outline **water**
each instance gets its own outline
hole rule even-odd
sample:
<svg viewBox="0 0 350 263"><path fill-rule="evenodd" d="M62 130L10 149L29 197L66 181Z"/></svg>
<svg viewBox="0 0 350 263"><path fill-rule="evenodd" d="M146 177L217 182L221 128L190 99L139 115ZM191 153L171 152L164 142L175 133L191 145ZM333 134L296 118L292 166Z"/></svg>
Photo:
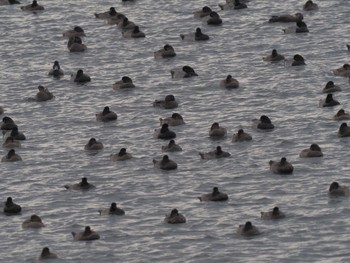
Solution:
<svg viewBox="0 0 350 263"><path fill-rule="evenodd" d="M279 23L267 23L270 15L301 12L303 3L299 1L276 2L264 1L250 2L246 10L219 11L216 1L157 1L141 0L130 3L105 1L103 5L90 0L76 1L39 1L47 10L36 14L22 12L17 5L0 7L0 72L1 104L6 110L4 116L12 117L28 138L17 151L24 162L1 163L0 189L3 202L9 195L23 207L22 215L1 217L0 226L3 230L0 245L0 262L34 262L44 246L49 246L60 258L57 262L236 262L348 262L350 257L347 244L350 212L347 198L330 198L327 193L330 182L350 185L348 175L349 139L336 137L341 122L332 121L332 117L341 107L348 111L349 85L347 78L332 76L332 70L349 61L349 54L346 48L350 7L347 1L318 1L320 9L315 12L303 12L310 34L283 34L282 29L292 25ZM179 164L177 171L161 171L153 168L152 159L162 157L161 146L169 142L153 138L153 130L159 127L159 118L169 117L174 112L179 112L187 124L170 128L177 133L176 141L184 150L168 155ZM112 6L139 25L146 35L146 39L125 39L117 28L94 18L94 13L108 10ZM68 52L62 33L76 25L82 26L88 36L83 39L88 48L87 52L76 54ZM287 63L269 64L261 61L274 47L289 60L298 53L306 59L306 67L292 68ZM342 104L333 108L318 108L318 101L326 96L320 92L329 79L344 89L333 96ZM218 11L224 22L221 27L207 26L191 14L205 5ZM294 174L285 176L271 174L267 162L285 157L294 165ZM213 185L229 194L229 201L222 203L200 203L197 197L212 190ZM74 242L70 232L82 231L86 224L99 233L102 239L92 242ZM152 102L173 93L181 105L173 111L152 108ZM276 128L271 132L261 132L251 128L251 120L268 114ZM244 238L236 234L237 226L249 220L263 233L255 238ZM200 77L171 80L170 69L191 65ZM212 151L218 145L232 154L231 158L203 161L197 153ZM197 26L212 39L202 43L182 41L178 35L193 32ZM301 150L309 147L311 143L318 143L324 152L324 158L302 159L298 157ZM260 211L270 210L276 205L288 215L285 219L273 222L260 219ZM168 226L162 220L175 207L188 218L186 224ZM40 215L46 227L40 230L23 230L20 224L32 214ZM64 190L63 185L79 182L84 175L97 189L86 192ZM54 100L40 103L27 100L36 94L38 84L47 87L55 96ZM173 45L177 54L173 59L155 60L152 53L167 43ZM118 114L118 120L110 123L97 122L94 115L107 106ZM229 130L226 139L213 140L208 137L209 128L214 121ZM92 136L104 143L104 150L96 155L87 154L83 147ZM127 212L120 217L99 216L98 210L109 206L112 201ZM111 85L125 75L131 76L137 88L131 90L113 90ZM71 81L69 76L80 68L92 77L92 82L79 86ZM253 135L253 141L245 143L231 143L232 136L240 127ZM229 74L240 81L240 88L236 90L221 89L218 83ZM124 162L111 162L108 156L123 147L135 158ZM65 76L57 81L46 75L55 60L59 60ZM3 147L1 157L8 152Z"/></svg>

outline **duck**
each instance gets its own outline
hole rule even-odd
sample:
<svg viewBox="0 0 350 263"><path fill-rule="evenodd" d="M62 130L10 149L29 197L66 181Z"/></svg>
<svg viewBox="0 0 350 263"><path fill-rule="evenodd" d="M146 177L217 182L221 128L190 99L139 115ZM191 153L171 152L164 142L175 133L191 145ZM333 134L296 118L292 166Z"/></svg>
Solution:
<svg viewBox="0 0 350 263"><path fill-rule="evenodd" d="M38 92L35 97L35 100L39 102L41 102L45 101L50 100L54 97L52 93L46 88L42 87L44 86L39 85L38 88L39 91Z"/></svg>
<svg viewBox="0 0 350 263"><path fill-rule="evenodd" d="M64 72L60 67L59 61L54 61L54 64L52 68L49 72L48 74L49 76L58 77L56 78L63 76L64 74Z"/></svg>
<svg viewBox="0 0 350 263"><path fill-rule="evenodd" d="M162 159L162 160L159 161L154 159L153 160L154 167L159 168L163 170L173 170L177 169L177 163L174 161L170 159L169 159L168 155L164 155Z"/></svg>
<svg viewBox="0 0 350 263"><path fill-rule="evenodd" d="M342 123L339 128L337 135L339 137L350 137L350 127L348 127L347 123Z"/></svg>
<svg viewBox="0 0 350 263"><path fill-rule="evenodd" d="M124 17L122 21L119 23L117 25L118 28L124 30L133 30L135 27L136 26L134 22L130 21L129 20L127 17Z"/></svg>
<svg viewBox="0 0 350 263"><path fill-rule="evenodd" d="M301 55L297 54L295 56L294 54L293 60L291 66L301 66L306 65L305 62L305 60Z"/></svg>
<svg viewBox="0 0 350 263"><path fill-rule="evenodd" d="M327 94L327 96L325 100L321 100L320 102L320 106L323 107L331 107L341 104L338 101L333 99L333 97L332 93L328 93L330 94Z"/></svg>
<svg viewBox="0 0 350 263"><path fill-rule="evenodd" d="M239 10L237 9L243 9L247 8L247 6L244 2L243 4L240 0L234 0L233 7L233 9Z"/></svg>
<svg viewBox="0 0 350 263"><path fill-rule="evenodd" d="M169 125L166 123L164 123L160 129L155 129L155 136L159 139L172 139L176 137L176 133L168 129Z"/></svg>
<svg viewBox="0 0 350 263"><path fill-rule="evenodd" d="M26 140L26 139L25 135L21 132L18 131L18 127L16 126L14 127L13 127L11 131L7 131L4 136L4 140L5 140L9 137L11 137L15 140Z"/></svg>
<svg viewBox="0 0 350 263"><path fill-rule="evenodd" d="M67 48L68 48L70 52L84 52L87 48L85 44L83 44L81 38L78 36L73 36L75 37L70 37L67 44Z"/></svg>
<svg viewBox="0 0 350 263"><path fill-rule="evenodd" d="M349 113L345 113L345 110L344 109L340 109L334 116L333 119L336 120L350 120L350 115Z"/></svg>
<svg viewBox="0 0 350 263"><path fill-rule="evenodd" d="M163 46L163 48L159 50L154 52L154 56L156 59L159 58L171 58L176 56L175 50L174 49L171 45L167 44Z"/></svg>
<svg viewBox="0 0 350 263"><path fill-rule="evenodd" d="M131 78L127 76L123 76L121 80L114 83L113 85L113 89L115 90L120 89L135 88L135 84L134 86L132 79Z"/></svg>
<svg viewBox="0 0 350 263"><path fill-rule="evenodd" d="M219 124L220 123L214 122L211 127L209 133L209 137L212 137L217 138L226 136L227 132L227 129L223 127L220 127Z"/></svg>
<svg viewBox="0 0 350 263"><path fill-rule="evenodd" d="M21 145L19 141L13 139L13 137L9 136L9 138L8 136L3 144L4 149L5 148L9 148L9 149L21 147Z"/></svg>
<svg viewBox="0 0 350 263"><path fill-rule="evenodd" d="M98 211L100 214L101 215L125 215L125 211L123 209L119 208L115 202L113 202L110 207L106 209L102 209Z"/></svg>
<svg viewBox="0 0 350 263"><path fill-rule="evenodd" d="M78 26L76 26L71 30L66 31L63 33L63 37L69 37L67 38L76 37L84 37L86 36L84 31L82 27Z"/></svg>
<svg viewBox="0 0 350 263"><path fill-rule="evenodd" d="M160 120L160 125L167 124L170 126L176 126L185 124L185 123L182 116L178 113L173 113L171 117L163 118L158 119Z"/></svg>
<svg viewBox="0 0 350 263"><path fill-rule="evenodd" d="M243 129L239 129L237 133L233 135L232 142L239 142L250 141L252 140L252 136L248 133L246 133Z"/></svg>
<svg viewBox="0 0 350 263"><path fill-rule="evenodd" d="M213 187L213 191L211 192L212 193L204 194L200 197L198 197L200 201L227 201L228 199L228 195L219 191L218 187Z"/></svg>
<svg viewBox="0 0 350 263"><path fill-rule="evenodd" d="M238 230L237 228L237 233L243 236L252 236L259 235L260 233L257 227L253 225L252 224L250 221L248 221L243 225L239 225Z"/></svg>
<svg viewBox="0 0 350 263"><path fill-rule="evenodd" d="M132 158L132 155L131 154L126 152L126 148L121 148L118 154L111 154L110 159L113 161L122 161L127 160Z"/></svg>
<svg viewBox="0 0 350 263"><path fill-rule="evenodd" d="M201 28L197 27L196 30L194 34L193 33L187 34L180 34L180 38L183 40L187 40L204 41L209 40L209 36L205 34L203 34Z"/></svg>
<svg viewBox="0 0 350 263"><path fill-rule="evenodd" d="M145 37L145 33L141 31L140 32L139 26L135 26L132 31L126 31L122 33L123 37L128 38L143 38Z"/></svg>
<svg viewBox="0 0 350 263"><path fill-rule="evenodd" d="M333 81L328 81L325 87L323 88L322 93L329 93L341 91L341 88L339 86L335 85Z"/></svg>
<svg viewBox="0 0 350 263"><path fill-rule="evenodd" d="M4 207L3 212L7 214L17 214L21 212L21 206L13 202L13 201L12 197L8 197L5 203Z"/></svg>
<svg viewBox="0 0 350 263"><path fill-rule="evenodd" d="M209 16L212 11L212 9L210 7L206 6L204 6L201 10L193 12L194 16L194 17L198 18L202 18L206 16Z"/></svg>
<svg viewBox="0 0 350 263"><path fill-rule="evenodd" d="M74 190L88 190L93 189L96 187L88 182L86 177L83 177L81 181L81 182L74 184L68 184L63 186L67 189Z"/></svg>
<svg viewBox="0 0 350 263"><path fill-rule="evenodd" d="M22 228L39 228L44 227L46 226L42 223L42 219L38 216L34 214L29 217L31 218L25 220L22 224Z"/></svg>
<svg viewBox="0 0 350 263"><path fill-rule="evenodd" d="M171 70L170 72L173 79L180 78L188 78L196 76L198 76L198 75L194 70L192 67L185 65L187 66L183 66L181 70L175 69Z"/></svg>
<svg viewBox="0 0 350 263"><path fill-rule="evenodd" d="M230 75L227 75L227 77L225 79L220 81L220 87L226 88L229 89L234 89L239 88L239 84L238 80L237 80Z"/></svg>
<svg viewBox="0 0 350 263"><path fill-rule="evenodd" d="M166 215L164 221L167 223L171 224L186 223L186 217L185 219L184 215L180 214L177 209L173 209L169 215Z"/></svg>
<svg viewBox="0 0 350 263"><path fill-rule="evenodd" d="M156 100L153 102L153 106L165 109L173 109L178 107L178 102L176 100L174 95L167 95L164 100Z"/></svg>
<svg viewBox="0 0 350 263"><path fill-rule="evenodd" d="M87 241L96 240L100 239L100 235L96 232L91 230L90 226L86 226L83 232L77 232L79 233L73 232L71 232L74 239L74 240L83 241Z"/></svg>
<svg viewBox="0 0 350 263"><path fill-rule="evenodd" d="M100 121L105 122L116 120L117 120L117 114L114 112L109 110L111 109L107 106L106 106L101 113L96 114L96 120Z"/></svg>
<svg viewBox="0 0 350 263"><path fill-rule="evenodd" d="M221 146L217 146L216 149L216 150L209 152L205 153L199 152L201 159L208 160L212 159L223 158L230 157L231 155L230 153L223 151L222 150Z"/></svg>
<svg viewBox="0 0 350 263"><path fill-rule="evenodd" d="M274 126L271 121L269 117L265 115L261 115L261 116L259 120L253 120L253 124L257 129L266 130L273 130L274 128Z"/></svg>
<svg viewBox="0 0 350 263"><path fill-rule="evenodd" d="M302 21L298 21L296 22L296 26L295 28L293 27L288 28L284 29L283 30L284 33L305 33L309 32L307 25Z"/></svg>
<svg viewBox="0 0 350 263"><path fill-rule="evenodd" d="M261 218L264 219L280 219L285 218L285 214L279 210L279 207L274 207L272 211L265 212L261 212Z"/></svg>
<svg viewBox="0 0 350 263"><path fill-rule="evenodd" d="M7 131L11 130L16 127L17 128L18 128L14 121L13 120L13 119L7 116L4 116L2 120L1 127L0 127L3 132L7 132Z"/></svg>
<svg viewBox="0 0 350 263"><path fill-rule="evenodd" d="M308 0L303 6L303 10L308 11L313 11L318 10L318 5L311 0Z"/></svg>
<svg viewBox="0 0 350 263"><path fill-rule="evenodd" d="M56 259L58 258L56 254L51 252L49 248L48 247L44 247L42 250L41 254L38 258L38 260L52 259Z"/></svg>
<svg viewBox="0 0 350 263"><path fill-rule="evenodd" d="M11 162L22 161L22 158L17 154L16 154L14 149L10 149L8 153L3 158L2 156L1 162Z"/></svg>
<svg viewBox="0 0 350 263"><path fill-rule="evenodd" d="M110 7L110 9L108 11L100 13L96 13L94 14L96 18L101 19L107 19L111 17L112 16L116 16L117 14L117 13L114 7Z"/></svg>
<svg viewBox="0 0 350 263"><path fill-rule="evenodd" d="M293 173L293 168L292 164L289 163L285 157L282 157L280 161L273 161L271 160L269 161L270 169L273 173L278 174L289 174Z"/></svg>
<svg viewBox="0 0 350 263"><path fill-rule="evenodd" d="M283 55L279 54L278 53L276 49L273 49L271 55L269 55L265 57L263 57L263 60L267 62L275 62L284 61L285 59L285 57Z"/></svg>
<svg viewBox="0 0 350 263"><path fill-rule="evenodd" d="M82 69L79 69L76 74L72 74L72 78L74 82L83 83L90 82L91 80L90 76L84 73Z"/></svg>
<svg viewBox="0 0 350 263"><path fill-rule="evenodd" d="M161 148L162 152L171 152L182 151L182 148L177 144L176 144L174 140L170 140L168 144L169 145L163 146Z"/></svg>
<svg viewBox="0 0 350 263"><path fill-rule="evenodd" d="M333 72L335 76L350 77L350 65L348 64L344 64L343 66L337 69L333 70Z"/></svg>
<svg viewBox="0 0 350 263"><path fill-rule="evenodd" d="M272 16L269 21L270 23L277 22L284 22L282 23L295 22L302 21L303 19L303 15L300 13L296 13L293 15L288 14L277 16Z"/></svg>
<svg viewBox="0 0 350 263"><path fill-rule="evenodd" d="M322 151L318 144L311 144L309 148L307 149L302 150L299 155L301 158L312 157L322 157L323 155Z"/></svg>
<svg viewBox="0 0 350 263"><path fill-rule="evenodd" d="M21 10L26 11L39 11L44 10L44 7L38 4L36 0L34 0L31 2L33 3L25 6L21 6L21 8L20 6Z"/></svg>
<svg viewBox="0 0 350 263"><path fill-rule="evenodd" d="M339 196L345 196L349 195L349 188L346 186L342 186L337 182L332 182L329 188L329 191L328 191L330 195Z"/></svg>
<svg viewBox="0 0 350 263"><path fill-rule="evenodd" d="M94 151L98 150L102 150L104 147L102 143L97 141L95 138L91 138L87 144L85 145L84 149L86 150L90 150Z"/></svg>
<svg viewBox="0 0 350 263"><path fill-rule="evenodd" d="M204 19L208 25L212 25L215 26L220 25L222 24L222 20L219 15L218 13L213 11L214 12L212 12L208 15L210 16L204 17Z"/></svg>

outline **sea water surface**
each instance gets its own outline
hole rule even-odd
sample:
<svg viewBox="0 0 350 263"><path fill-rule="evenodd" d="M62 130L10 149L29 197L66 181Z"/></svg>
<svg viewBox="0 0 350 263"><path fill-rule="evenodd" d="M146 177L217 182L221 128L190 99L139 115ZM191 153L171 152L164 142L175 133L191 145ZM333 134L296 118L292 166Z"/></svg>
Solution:
<svg viewBox="0 0 350 263"><path fill-rule="evenodd" d="M60 257L56 262L349 262L350 212L349 198L331 198L327 193L331 181L350 186L349 170L350 139L336 137L340 123L331 119L341 107L349 112L349 79L334 76L331 71L350 61L346 47L350 25L350 2L340 0L318 1L319 11L303 12L303 1L250 1L246 10L219 11L219 1L208 0L188 1L181 0L167 1L136 0L133 4L116 1L68 0L44 1L37 2L46 8L42 13L21 12L19 5L0 6L0 104L5 110L4 116L11 117L28 138L16 152L22 156L23 162L1 163L0 190L3 203L9 195L22 207L22 214L14 216L1 215L0 262L35 262L43 247L47 246ZM180 113L187 124L170 128L177 133L176 142L183 148L183 152L169 153L169 157L179 163L176 171L162 171L153 167L152 160L162 158L161 146L169 142L153 138L154 129L159 128L159 118L169 117L174 112ZM106 11L112 6L135 22L146 35L145 39L125 39L118 28L94 17L94 13ZM267 23L270 15L302 13L311 32L303 34L285 34L281 30L294 24ZM80 26L87 32L83 40L89 49L83 53L69 53L62 32ZM333 96L342 104L332 108L319 108L319 100L326 97L321 91L330 79L343 89ZM218 12L223 20L222 26L208 26L191 13L206 5ZM285 156L294 166L293 174L284 176L273 174L269 169L268 160L278 160ZM215 185L230 196L228 202L202 203L197 197L212 190ZM79 232L88 225L100 234L102 239L90 242L73 241L71 231ZM152 102L172 93L180 103L176 110L154 109ZM193 67L199 76L188 79L171 79L170 70L185 65ZM212 151L218 145L232 154L230 158L203 161L197 153ZM236 234L237 227L250 220L263 234L252 238L245 238ZM325 157L308 159L299 158L300 151L312 143L319 143ZM252 120L268 115L276 127L272 132L262 132L252 128ZM46 226L39 230L22 230L21 223L33 214L39 215ZM170 225L163 222L163 217L176 207L187 219L186 224ZM35 96L38 84L47 87L56 97L46 102L34 102L27 99ZM183 41L178 35L194 32L197 26L211 38L205 42ZM278 221L260 220L260 212L271 210L276 205L286 214L286 218ZM63 185L76 183L86 176L96 189L84 192L64 189ZM118 114L118 121L104 123L96 121L95 114L102 111L106 105ZM126 211L125 216L100 216L97 210L108 207L113 201ZM213 121L228 129L225 139L213 140L207 135ZM178 55L170 59L154 59L153 52L170 43ZM113 83L126 75L133 79L136 88L131 90L112 90ZM92 136L104 144L104 150L94 155L84 152L84 146ZM91 83L81 85L70 81L70 75L80 68L92 77ZM219 84L229 73L240 82L240 88L233 90L220 89ZM275 48L287 58L286 62L270 64L261 60ZM124 146L134 159L123 162L110 162L110 154L118 152ZM252 142L231 143L232 136L240 128L253 135ZM60 79L54 79L46 75L57 59L66 75ZM303 55L307 66L290 67L290 61L295 54ZM3 157L8 150L1 147L0 153ZM23 0L22 5L31 3Z"/></svg>

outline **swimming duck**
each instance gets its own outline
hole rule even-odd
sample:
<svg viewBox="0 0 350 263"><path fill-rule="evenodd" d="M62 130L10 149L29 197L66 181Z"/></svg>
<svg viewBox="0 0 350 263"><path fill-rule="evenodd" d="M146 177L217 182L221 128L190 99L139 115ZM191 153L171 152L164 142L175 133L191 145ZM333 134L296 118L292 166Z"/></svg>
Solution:
<svg viewBox="0 0 350 263"><path fill-rule="evenodd" d="M243 9L247 8L247 6L244 2L243 4L240 0L234 0L233 7L233 9L239 10L237 9Z"/></svg>
<svg viewBox="0 0 350 263"><path fill-rule="evenodd" d="M347 123L342 123L340 127L339 128L337 135L339 137L350 137L350 127L348 127Z"/></svg>
<svg viewBox="0 0 350 263"><path fill-rule="evenodd" d="M91 138L87 144L85 145L84 149L87 150L91 150L93 151L98 150L102 150L104 148L102 143L97 141L96 140L95 138Z"/></svg>
<svg viewBox="0 0 350 263"><path fill-rule="evenodd" d="M285 157L282 157L280 161L273 161L271 160L269 161L270 169L273 173L280 174L290 174L292 173L294 168L293 168L292 164L289 163Z"/></svg>
<svg viewBox="0 0 350 263"><path fill-rule="evenodd" d="M126 31L122 33L123 37L128 38L143 38L145 37L145 33L141 32L138 26L135 26L133 30L129 31Z"/></svg>
<svg viewBox="0 0 350 263"><path fill-rule="evenodd" d="M173 109L178 107L178 103L173 95L167 95L164 100L156 100L153 102L153 106L156 107L167 109Z"/></svg>
<svg viewBox="0 0 350 263"><path fill-rule="evenodd" d="M130 20L126 17L125 16L121 22L117 24L117 27L123 30L130 30L134 29L136 25L135 24L134 22L130 21L128 21Z"/></svg>
<svg viewBox="0 0 350 263"><path fill-rule="evenodd" d="M84 31L80 26L76 26L71 30L69 30L63 33L63 36L66 37L70 38L73 37L82 37L86 36Z"/></svg>
<svg viewBox="0 0 350 263"><path fill-rule="evenodd" d="M271 121L270 118L265 115L262 115L259 120L253 120L253 126L257 128L258 129L266 130L270 130L274 129L274 126Z"/></svg>
<svg viewBox="0 0 350 263"><path fill-rule="evenodd" d="M26 139L25 135L21 132L19 132L17 126L13 127L11 131L7 131L4 136L4 140L5 140L9 137L11 137L15 140L24 140Z"/></svg>
<svg viewBox="0 0 350 263"><path fill-rule="evenodd" d="M239 225L238 230L237 228L237 233L244 236L252 236L259 235L260 233L257 227L253 226L251 222L249 221L248 221L243 225Z"/></svg>
<svg viewBox="0 0 350 263"><path fill-rule="evenodd" d="M311 0L309 0L304 4L303 9L303 10L308 11L313 11L318 10L318 5Z"/></svg>
<svg viewBox="0 0 350 263"><path fill-rule="evenodd" d="M172 46L168 44L165 44L163 48L155 52L154 53L154 57L157 58L168 58L175 57L176 55L174 48Z"/></svg>
<svg viewBox="0 0 350 263"><path fill-rule="evenodd" d="M114 83L113 85L113 89L120 89L129 88L133 88L136 86L133 83L131 78L127 76L123 76L121 80Z"/></svg>
<svg viewBox="0 0 350 263"><path fill-rule="evenodd" d="M31 4L24 6L21 7L21 10L26 11L37 11L44 10L44 7L40 5L39 6L36 0L33 0L32 4Z"/></svg>
<svg viewBox="0 0 350 263"><path fill-rule="evenodd" d="M325 93L330 93L334 92L341 91L341 88L340 87L335 85L333 81L328 81L326 85L323 89L322 92Z"/></svg>
<svg viewBox="0 0 350 263"><path fill-rule="evenodd" d="M222 24L222 20L219 15L219 14L215 12L211 12L209 15L209 16L204 17L203 21L204 20L209 25L220 25Z"/></svg>
<svg viewBox="0 0 350 263"><path fill-rule="evenodd" d="M330 195L339 196L349 195L349 188L346 186L340 186L338 182L333 182L330 186L328 191Z"/></svg>
<svg viewBox="0 0 350 263"><path fill-rule="evenodd" d="M76 233L77 232L72 232L72 233L74 240L83 241L97 240L101 238L100 237L98 233L94 231L91 230L90 226L86 226L84 231Z"/></svg>
<svg viewBox="0 0 350 263"><path fill-rule="evenodd" d="M3 117L1 125L1 130L4 132L11 130L16 127L17 127L17 126L13 120L12 118L6 116L4 117Z"/></svg>
<svg viewBox="0 0 350 263"><path fill-rule="evenodd" d="M96 114L96 120L105 122L112 121L117 119L117 114L114 112L110 111L110 108L107 106L106 106L101 113Z"/></svg>
<svg viewBox="0 0 350 263"><path fill-rule="evenodd" d="M52 259L56 259L58 258L56 254L51 252L49 248L48 247L44 247L42 251L40 256L39 256L38 260Z"/></svg>
<svg viewBox="0 0 350 263"><path fill-rule="evenodd" d="M194 76L198 76L197 74L192 67L188 66L183 66L181 70L175 69L174 69L170 71L172 78L189 78Z"/></svg>
<svg viewBox="0 0 350 263"><path fill-rule="evenodd" d="M208 160L212 159L223 158L229 157L231 156L230 153L223 151L222 150L221 146L218 146L217 145L216 150L210 152L204 153L199 152L199 154L202 160L203 159Z"/></svg>
<svg viewBox="0 0 350 263"><path fill-rule="evenodd" d="M45 101L50 100L54 97L52 93L51 92L50 93L48 89L43 87L44 86L39 85L38 88L39 92L36 94L35 99L37 101L41 102Z"/></svg>
<svg viewBox="0 0 350 263"><path fill-rule="evenodd" d="M299 66L306 65L305 62L305 60L301 55L297 54L295 55L294 55L292 64L290 65L293 66Z"/></svg>
<svg viewBox="0 0 350 263"><path fill-rule="evenodd" d="M220 81L220 87L222 87L230 89L232 89L230 88L234 89L239 87L239 82L230 75L227 75L226 79Z"/></svg>
<svg viewBox="0 0 350 263"><path fill-rule="evenodd" d="M350 120L350 115L349 113L345 113L344 109L340 109L333 118L335 119L333 120Z"/></svg>
<svg viewBox="0 0 350 263"><path fill-rule="evenodd" d="M285 14L287 15L273 16L272 16L269 21L270 23L275 22L295 22L302 21L303 19L303 15L301 13L297 13L293 15Z"/></svg>
<svg viewBox="0 0 350 263"><path fill-rule="evenodd" d="M119 208L115 202L113 202L109 208L105 209L103 209L99 210L100 215L125 215L125 211L123 209Z"/></svg>
<svg viewBox="0 0 350 263"><path fill-rule="evenodd" d="M244 131L243 129L239 129L237 133L233 135L232 142L239 142L248 141L252 140L252 136L249 134L245 132Z"/></svg>
<svg viewBox="0 0 350 263"><path fill-rule="evenodd" d="M282 55L278 54L277 50L275 49L273 49L271 55L269 55L265 57L263 57L263 60L269 62L277 62L285 60L285 57Z"/></svg>
<svg viewBox="0 0 350 263"><path fill-rule="evenodd" d="M167 124L170 126L176 126L181 125L186 123L183 121L183 117L179 114L177 113L173 113L171 117L163 118L158 119L160 120L160 125Z"/></svg>
<svg viewBox="0 0 350 263"><path fill-rule="evenodd" d="M163 170L172 170L177 169L177 163L174 161L170 159L169 159L168 155L164 155L162 159L163 160L158 161L154 159L153 160L154 167L159 168Z"/></svg>
<svg viewBox="0 0 350 263"><path fill-rule="evenodd" d="M344 64L342 67L337 69L333 70L333 72L335 76L350 77L350 65L348 64Z"/></svg>
<svg viewBox="0 0 350 263"><path fill-rule="evenodd" d="M210 7L206 6L204 6L201 10L193 12L194 16L194 17L198 18L202 18L206 16L209 16L212 11Z"/></svg>
<svg viewBox="0 0 350 263"><path fill-rule="evenodd" d="M280 219L285 218L285 214L284 213L280 211L278 207L274 207L272 211L265 212L261 212L261 218L264 219Z"/></svg>
<svg viewBox="0 0 350 263"><path fill-rule="evenodd" d="M209 36L205 34L202 33L201 28L197 27L195 33L193 34L194 33L186 34L180 34L180 38L183 40L189 40L202 41L209 40Z"/></svg>
<svg viewBox="0 0 350 263"><path fill-rule="evenodd" d="M165 217L164 221L170 224L185 223L186 221L185 217L181 214L179 213L177 209L173 209L170 214Z"/></svg>
<svg viewBox="0 0 350 263"><path fill-rule="evenodd" d="M6 156L5 156L0 160L3 162L11 162L22 161L22 158L17 154L16 154L14 149L10 149Z"/></svg>
<svg viewBox="0 0 350 263"><path fill-rule="evenodd" d="M327 96L325 100L321 100L320 102L320 106L323 107L331 107L341 104L338 101L333 99L333 95L330 93L328 94L327 95Z"/></svg>
<svg viewBox="0 0 350 263"><path fill-rule="evenodd" d="M122 161L127 160L132 158L132 155L131 154L126 152L126 148L121 148L118 154L111 154L110 159L113 161Z"/></svg>
<svg viewBox="0 0 350 263"><path fill-rule="evenodd" d="M96 13L94 14L96 18L103 19L107 19L111 17L112 16L116 16L117 14L117 13L114 7L110 7L109 11L104 12L100 13Z"/></svg>
<svg viewBox="0 0 350 263"><path fill-rule="evenodd" d="M59 61L54 61L54 64L52 68L49 72L48 75L55 77L59 77L64 75L64 73L62 69L60 68Z"/></svg>
<svg viewBox="0 0 350 263"><path fill-rule="evenodd" d="M71 76L74 82L84 83L92 81L91 80L90 76L88 76L88 75L84 73L82 69L79 69L76 74L72 74L72 76Z"/></svg>
<svg viewBox="0 0 350 263"><path fill-rule="evenodd" d="M87 49L86 45L83 44L81 38L77 36L73 36L75 37L70 37L68 41L67 46L70 52L83 52Z"/></svg>
<svg viewBox="0 0 350 263"><path fill-rule="evenodd" d="M4 207L3 212L7 214L16 214L21 212L21 206L13 202L12 198L10 197L8 197L5 203Z"/></svg>
<svg viewBox="0 0 350 263"><path fill-rule="evenodd" d="M13 149L11 148L21 147L21 145L19 141L13 139L13 137L9 136L9 138L8 136L3 144L3 147L6 148Z"/></svg>
<svg viewBox="0 0 350 263"><path fill-rule="evenodd" d="M25 220L22 224L22 227L25 228L40 228L46 226L42 223L42 219L38 216L34 214L35 215L31 215L30 219Z"/></svg>
<svg viewBox="0 0 350 263"><path fill-rule="evenodd" d="M164 152L169 152L182 151L182 148L177 144L176 144L174 140L170 140L168 144L169 145L163 146L161 148L163 153Z"/></svg>
<svg viewBox="0 0 350 263"><path fill-rule="evenodd" d="M176 137L176 133L170 130L169 130L168 126L170 126L166 123L164 123L160 129L155 129L155 136L159 139L172 139Z"/></svg>
<svg viewBox="0 0 350 263"><path fill-rule="evenodd" d="M83 177L81 181L81 182L74 184L68 184L63 186L67 189L76 190L87 190L95 188L95 186L89 183L88 182L86 177Z"/></svg>
<svg viewBox="0 0 350 263"><path fill-rule="evenodd" d="M200 201L227 201L228 199L228 195L225 193L220 192L218 189L218 187L213 187L213 191L211 192L212 193L204 194L200 197L199 198Z"/></svg>
<svg viewBox="0 0 350 263"><path fill-rule="evenodd" d="M209 136L212 137L219 138L217 137L222 137L226 136L227 132L227 129L223 127L220 127L219 124L220 123L214 122L211 127L209 132Z"/></svg>
<svg viewBox="0 0 350 263"><path fill-rule="evenodd" d="M316 144L311 144L311 146L307 149L302 150L300 154L298 155L302 158L309 157L322 157L323 155L321 148Z"/></svg>

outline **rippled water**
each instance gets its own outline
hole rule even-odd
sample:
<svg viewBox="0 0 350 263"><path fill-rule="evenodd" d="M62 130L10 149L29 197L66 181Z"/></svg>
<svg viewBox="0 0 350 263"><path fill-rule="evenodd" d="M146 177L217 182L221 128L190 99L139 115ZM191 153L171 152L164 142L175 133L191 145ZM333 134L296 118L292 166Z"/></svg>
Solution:
<svg viewBox="0 0 350 263"><path fill-rule="evenodd" d="M326 192L332 180L350 186L348 159L349 139L338 139L336 135L340 123L332 120L332 116L342 107L347 111L350 97L348 79L332 76L332 70L349 61L347 49L350 5L347 1L318 1L320 9L314 12L303 12L310 34L283 34L282 30L291 24L267 23L270 15L301 12L303 1L251 1L247 10L219 11L216 1L159 1L141 0L130 3L106 1L102 4L90 0L76 1L39 1L47 10L36 14L22 12L17 5L0 7L0 73L1 104L5 109L5 116L12 117L28 138L17 151L22 156L23 162L1 164L0 188L4 202L9 195L23 207L22 215L1 217L2 237L0 241L0 262L34 262L45 245L60 256L59 262L229 262L348 262L350 257L347 243L350 211L347 198L330 198ZM168 155L178 163L177 171L163 171L153 168L152 159L162 157L161 146L168 142L153 138L153 130L159 127L159 118L169 117L174 111L184 116L185 125L170 128L177 133L176 141L184 150ZM139 25L146 35L146 39L125 39L117 28L94 18L94 13L108 10L112 6ZM87 35L83 40L88 48L87 52L76 54L68 52L62 33L76 25L83 27ZM306 60L306 67L292 68L287 63L269 64L261 60L275 48L289 60L299 52ZM334 95L342 104L334 108L318 108L319 99L326 97L320 91L330 79L344 90ZM218 11L224 22L221 27L207 26L191 14L205 5ZM271 174L267 161L280 159L286 157L295 167L293 175L283 176ZM221 203L200 203L196 197L211 191L213 185L229 195L229 201ZM87 225L99 232L102 239L92 242L74 242L70 232L82 230ZM152 102L173 93L181 105L175 111L152 108ZM249 220L263 233L255 238L243 238L236 234L236 227ZM169 71L184 65L191 65L199 75L195 78L172 80ZM212 150L218 145L232 154L231 158L203 161L197 153ZM271 132L261 132L251 128L251 120L268 114L276 128ZM20 224L34 213L41 216L46 227L39 231L23 230ZM64 190L63 184L79 182L84 175L97 189L86 192ZM115 201L127 214L121 217L100 217L97 210L108 205ZM274 222L260 220L260 211L266 211L277 205L288 217ZM187 224L171 225L163 223L163 217L175 207L187 218ZM299 152L317 142L324 151L324 158L300 159ZM173 45L178 56L171 59L155 60L152 54L166 43ZM36 94L38 84L47 87L55 96L54 100L41 103L27 100ZM118 114L118 120L110 123L97 122L94 115L107 105ZM181 40L179 35L193 32L197 26L212 39L202 43ZM207 135L213 121L228 129L228 136L221 140L212 140ZM104 150L96 155L87 154L83 147L92 136L104 143ZM92 82L81 86L71 82L69 75L80 68L92 77ZM111 85L125 75L131 77L137 87L133 90L113 90ZM111 162L108 156L124 146L135 158L124 162ZM219 81L229 74L238 79L241 87L235 91L219 88ZM253 135L253 141L245 143L231 143L231 137L241 127ZM46 76L54 61L58 59L66 75L58 80ZM1 156L8 152L2 148Z"/></svg>

